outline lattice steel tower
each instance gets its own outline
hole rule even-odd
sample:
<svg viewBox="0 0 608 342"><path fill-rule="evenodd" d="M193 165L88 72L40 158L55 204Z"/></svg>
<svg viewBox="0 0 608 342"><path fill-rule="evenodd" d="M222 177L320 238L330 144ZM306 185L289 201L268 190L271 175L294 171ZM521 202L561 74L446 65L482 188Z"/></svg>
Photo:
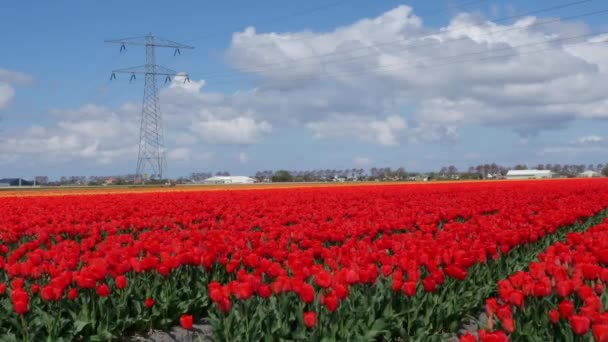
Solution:
<svg viewBox="0 0 608 342"><path fill-rule="evenodd" d="M171 78L177 76L184 76L184 82L190 81L188 74L180 73L156 64L155 47L174 48L174 55L181 54L180 49L193 49L194 47L157 37L150 33L146 36L111 40L105 42L121 44L120 51L126 50L127 45L145 46L146 60L145 65L122 69L112 70L111 79L116 79L116 73L131 73L130 82L136 79L136 75L145 74L145 82L141 118L138 159L136 170L136 176L145 179L146 171L150 170L150 178L162 179L166 175L167 169L165 154L162 117L159 104L157 76L165 76L165 83L171 82Z"/></svg>

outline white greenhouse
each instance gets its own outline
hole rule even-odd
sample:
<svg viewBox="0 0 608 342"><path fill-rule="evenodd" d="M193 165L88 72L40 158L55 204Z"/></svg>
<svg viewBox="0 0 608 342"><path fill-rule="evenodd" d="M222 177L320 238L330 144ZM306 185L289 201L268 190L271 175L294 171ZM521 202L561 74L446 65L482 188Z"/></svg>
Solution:
<svg viewBox="0 0 608 342"><path fill-rule="evenodd" d="M578 177L585 178L592 178L601 177L601 175L600 173L595 171L588 170L579 174Z"/></svg>
<svg viewBox="0 0 608 342"><path fill-rule="evenodd" d="M249 177L243 176L216 176L205 179L202 183L205 184L252 184L256 181L254 179Z"/></svg>
<svg viewBox="0 0 608 342"><path fill-rule="evenodd" d="M506 179L540 179L553 178L553 174L551 170L542 170L530 169L528 170L510 170L507 172Z"/></svg>

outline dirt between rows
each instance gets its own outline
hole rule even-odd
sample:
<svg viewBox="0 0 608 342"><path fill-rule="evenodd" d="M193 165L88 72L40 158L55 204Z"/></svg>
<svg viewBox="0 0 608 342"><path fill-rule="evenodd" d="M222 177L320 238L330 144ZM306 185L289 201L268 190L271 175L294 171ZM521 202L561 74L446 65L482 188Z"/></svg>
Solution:
<svg viewBox="0 0 608 342"><path fill-rule="evenodd" d="M431 185L459 183L463 184L467 183L496 182L519 182L552 181L552 179L544 179L542 180L465 180L433 181L429 182L417 181L413 181L369 182L323 182L271 183L239 184L207 185L198 185L156 186L104 186L45 187L24 187L15 189L13 188L0 188L0 197L55 196L80 195L117 194L146 193L171 192L223 191L244 190L285 189L297 188L326 187L345 187L368 186L404 185Z"/></svg>

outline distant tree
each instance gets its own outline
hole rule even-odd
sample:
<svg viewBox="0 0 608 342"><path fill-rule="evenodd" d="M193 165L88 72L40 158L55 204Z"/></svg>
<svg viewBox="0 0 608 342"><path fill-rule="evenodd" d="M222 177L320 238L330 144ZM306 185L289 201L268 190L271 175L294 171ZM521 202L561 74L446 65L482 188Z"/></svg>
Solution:
<svg viewBox="0 0 608 342"><path fill-rule="evenodd" d="M404 167L399 167L396 171L396 176L401 180L405 180L408 178L408 174L405 169Z"/></svg>
<svg viewBox="0 0 608 342"><path fill-rule="evenodd" d="M449 167L448 165L447 171L450 176L455 175L458 171L458 170L454 165L450 165Z"/></svg>
<svg viewBox="0 0 608 342"><path fill-rule="evenodd" d="M484 164L483 167L483 173L484 177L488 178L487 177L487 176L490 172L490 168L491 168L490 164Z"/></svg>
<svg viewBox="0 0 608 342"><path fill-rule="evenodd" d="M302 177L302 180L306 182L309 182L317 180L315 176L314 177L314 172L307 171L309 172L305 172Z"/></svg>
<svg viewBox="0 0 608 342"><path fill-rule="evenodd" d="M255 174L254 178L259 181L263 181L264 180L264 176L263 172L259 171L258 170Z"/></svg>
<svg viewBox="0 0 608 342"><path fill-rule="evenodd" d="M560 173L560 175L563 171L561 164L554 164L553 167L552 171L556 173Z"/></svg>
<svg viewBox="0 0 608 342"><path fill-rule="evenodd" d="M388 179L388 178L392 177L393 173L393 170L389 167L387 167L383 169L383 177L384 179Z"/></svg>
<svg viewBox="0 0 608 342"><path fill-rule="evenodd" d="M568 176L569 177L574 177L578 172L579 174L579 166L577 165L571 164L573 165L567 164L566 164L562 166L562 173Z"/></svg>
<svg viewBox="0 0 608 342"><path fill-rule="evenodd" d="M370 176L375 179L376 178L378 177L378 169L376 167L372 167L370 170Z"/></svg>
<svg viewBox="0 0 608 342"><path fill-rule="evenodd" d="M36 176L35 179L36 184L39 185L45 185L49 183L49 181L48 176Z"/></svg>
<svg viewBox="0 0 608 342"><path fill-rule="evenodd" d="M602 169L602 175L606 176L607 178L608 176L608 165L606 166Z"/></svg>
<svg viewBox="0 0 608 342"><path fill-rule="evenodd" d="M272 181L275 182L289 182L293 181L293 177L288 171L284 170L280 170L276 172L275 173L272 177Z"/></svg>
<svg viewBox="0 0 608 342"><path fill-rule="evenodd" d="M584 164L579 164L581 165L577 165L576 169L576 173L579 174L585 171L586 167Z"/></svg>

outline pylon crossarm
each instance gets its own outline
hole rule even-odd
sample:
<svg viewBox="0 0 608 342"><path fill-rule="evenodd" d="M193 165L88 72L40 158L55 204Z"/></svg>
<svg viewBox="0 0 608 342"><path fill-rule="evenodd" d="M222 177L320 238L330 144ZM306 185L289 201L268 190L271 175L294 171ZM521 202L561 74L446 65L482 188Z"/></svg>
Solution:
<svg viewBox="0 0 608 342"><path fill-rule="evenodd" d="M119 44L122 46L127 45L150 46L171 48L178 49L193 49L195 47L180 43L160 37L149 35L147 36L131 37L119 39L113 39L104 41L107 43L112 43Z"/></svg>
<svg viewBox="0 0 608 342"><path fill-rule="evenodd" d="M159 65L155 65L152 69L156 71L151 72L147 70L146 65L132 67L128 68L118 69L112 71L113 74L119 73L138 74L150 74L173 77L177 76L181 76L185 77L185 79L189 80L189 75L185 73L179 72Z"/></svg>

